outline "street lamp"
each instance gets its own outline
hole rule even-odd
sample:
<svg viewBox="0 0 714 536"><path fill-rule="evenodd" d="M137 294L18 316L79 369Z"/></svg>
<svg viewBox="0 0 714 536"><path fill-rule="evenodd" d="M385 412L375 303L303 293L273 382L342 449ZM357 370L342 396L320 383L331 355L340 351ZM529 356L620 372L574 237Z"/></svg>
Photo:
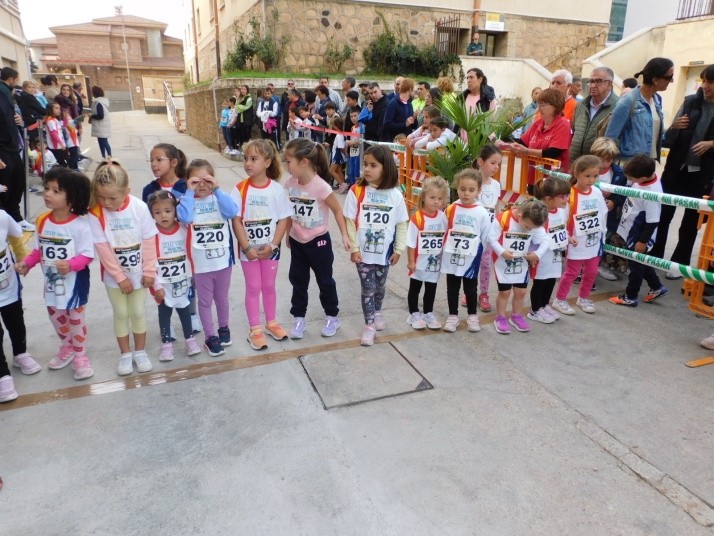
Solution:
<svg viewBox="0 0 714 536"><path fill-rule="evenodd" d="M132 112L134 109L133 95L128 56L128 48L125 31L123 11L123 6L115 6L115 13L117 16L121 16L122 23L123 41L123 46L125 53L126 66L130 100Z"/></svg>

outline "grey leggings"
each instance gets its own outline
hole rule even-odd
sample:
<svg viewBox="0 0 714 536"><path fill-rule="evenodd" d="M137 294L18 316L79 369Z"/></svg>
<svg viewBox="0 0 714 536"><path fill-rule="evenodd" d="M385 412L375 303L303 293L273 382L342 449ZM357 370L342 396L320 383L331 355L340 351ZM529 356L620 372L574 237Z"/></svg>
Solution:
<svg viewBox="0 0 714 536"><path fill-rule="evenodd" d="M158 304L159 324L162 341L163 343L172 342L170 331L171 317L174 309L166 305L163 302ZM189 310L190 306L182 308L176 308L181 324L185 340L193 337L191 314Z"/></svg>
<svg viewBox="0 0 714 536"><path fill-rule="evenodd" d="M382 306L386 291L386 283L389 269L389 265L384 266L371 264L357 263L357 270L360 277L361 289L361 299L364 318L366 324L374 324L374 313L382 310Z"/></svg>

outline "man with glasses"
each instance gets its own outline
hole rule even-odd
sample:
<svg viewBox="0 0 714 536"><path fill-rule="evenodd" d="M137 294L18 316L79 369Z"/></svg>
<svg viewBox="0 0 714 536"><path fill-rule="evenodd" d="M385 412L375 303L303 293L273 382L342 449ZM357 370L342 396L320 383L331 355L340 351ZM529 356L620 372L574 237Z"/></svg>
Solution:
<svg viewBox="0 0 714 536"><path fill-rule="evenodd" d="M603 120L610 115L619 99L613 91L613 83L614 73L609 67L600 67L592 72L588 81L589 96L578 103L575 109L572 126L574 132L570 152L570 161L572 162L580 156L590 154L591 147L596 138L602 136L604 132L597 133Z"/></svg>

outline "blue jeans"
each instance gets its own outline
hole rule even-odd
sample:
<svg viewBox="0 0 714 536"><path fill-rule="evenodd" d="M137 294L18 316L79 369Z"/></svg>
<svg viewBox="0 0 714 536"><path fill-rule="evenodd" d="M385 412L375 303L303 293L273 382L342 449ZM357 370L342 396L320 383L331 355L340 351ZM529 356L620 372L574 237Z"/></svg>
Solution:
<svg viewBox="0 0 714 536"><path fill-rule="evenodd" d="M233 144L232 139L231 132L230 128L226 126L221 127L226 144L229 149L233 149Z"/></svg>
<svg viewBox="0 0 714 536"><path fill-rule="evenodd" d="M102 157L103 158L107 158L105 157L111 156L111 148L108 141L108 138L97 138Z"/></svg>

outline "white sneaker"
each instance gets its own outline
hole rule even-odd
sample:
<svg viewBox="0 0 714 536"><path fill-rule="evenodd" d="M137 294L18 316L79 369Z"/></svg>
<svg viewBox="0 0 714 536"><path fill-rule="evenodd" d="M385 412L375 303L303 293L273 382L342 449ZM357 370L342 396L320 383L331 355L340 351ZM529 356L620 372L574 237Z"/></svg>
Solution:
<svg viewBox="0 0 714 536"><path fill-rule="evenodd" d="M477 332L481 331L480 321L479 320L478 315L469 315L467 318L467 327L469 332Z"/></svg>
<svg viewBox="0 0 714 536"><path fill-rule="evenodd" d="M129 352L121 355L118 367L118 375L123 376L128 375L133 373L132 353Z"/></svg>
<svg viewBox="0 0 714 536"><path fill-rule="evenodd" d="M192 314L191 317L192 329L193 333L198 333L202 331L202 324L200 320L200 317L196 314Z"/></svg>
<svg viewBox="0 0 714 536"><path fill-rule="evenodd" d="M449 332L455 332L459 324L459 320L458 316L454 315L450 315L447 319L445 324L443 328L444 331Z"/></svg>
<svg viewBox="0 0 714 536"><path fill-rule="evenodd" d="M19 222L19 224L22 230L26 232L35 232L36 228L35 225L32 224L25 220L23 220Z"/></svg>
<svg viewBox="0 0 714 536"><path fill-rule="evenodd" d="M552 304L552 308L557 311L563 314L568 315L575 315L575 310L569 305L567 301L555 299Z"/></svg>
<svg viewBox="0 0 714 536"><path fill-rule="evenodd" d="M406 322L415 330L421 330L426 328L427 324L423 319L421 313L417 312L409 315Z"/></svg>
<svg viewBox="0 0 714 536"><path fill-rule="evenodd" d="M545 308L542 308L535 312L531 311L527 314L527 318L531 320L539 322L545 324L550 324L555 322L555 319L549 315L545 310Z"/></svg>
<svg viewBox="0 0 714 536"><path fill-rule="evenodd" d="M151 371L153 367L145 350L140 351L135 351L133 354L133 360L136 365L137 372L142 373Z"/></svg>
<svg viewBox="0 0 714 536"><path fill-rule="evenodd" d="M230 147L226 147L224 151L224 153L229 154L230 154L231 150Z"/></svg>
<svg viewBox="0 0 714 536"><path fill-rule="evenodd" d="M422 318L426 324L426 327L433 330L437 330L442 329L442 325L435 316L432 311L423 315Z"/></svg>
<svg viewBox="0 0 714 536"><path fill-rule="evenodd" d="M560 314L555 311L550 305L547 305L543 308L547 314L552 317L556 321L560 319Z"/></svg>
<svg viewBox="0 0 714 536"><path fill-rule="evenodd" d="M595 313L596 310L593 301L588 299L584 299L579 297L576 302L576 305L582 309L585 312L590 314Z"/></svg>
<svg viewBox="0 0 714 536"><path fill-rule="evenodd" d="M232 156L238 155L238 151L234 149L232 150L231 150L229 154Z"/></svg>
<svg viewBox="0 0 714 536"><path fill-rule="evenodd" d="M610 281L615 281L618 279L616 274L612 271L606 267L602 265L598 267L597 272L598 270L598 275L604 279Z"/></svg>
<svg viewBox="0 0 714 536"><path fill-rule="evenodd" d="M677 280L682 278L683 277L680 273L674 272L667 272L664 277L668 280Z"/></svg>

